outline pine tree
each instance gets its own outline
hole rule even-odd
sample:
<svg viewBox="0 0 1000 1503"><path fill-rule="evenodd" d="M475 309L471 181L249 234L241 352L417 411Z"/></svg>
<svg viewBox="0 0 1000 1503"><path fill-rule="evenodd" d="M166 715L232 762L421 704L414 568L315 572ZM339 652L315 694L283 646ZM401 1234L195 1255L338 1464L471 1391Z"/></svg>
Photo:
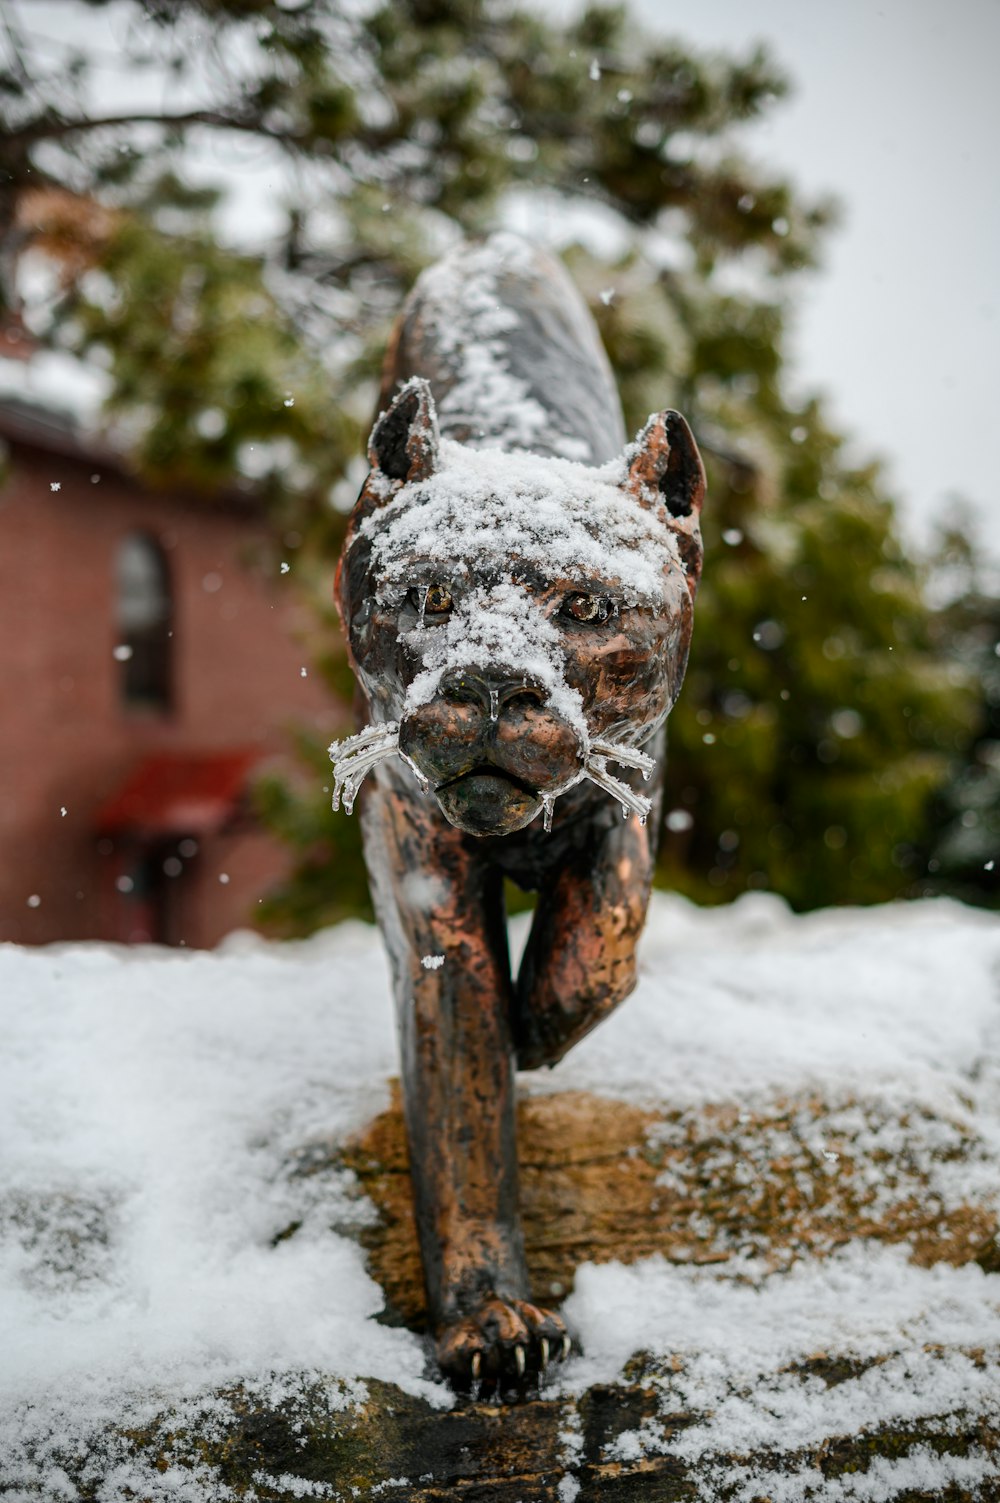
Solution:
<svg viewBox="0 0 1000 1503"><path fill-rule="evenodd" d="M814 261L831 206L803 202L782 179L749 166L739 135L781 97L787 84L763 50L741 59L697 55L676 42L640 37L621 8L595 7L564 26L498 0L406 0L371 10L314 0L287 9L261 0L135 0L127 48L135 68L176 78L179 105L166 113L96 114L89 96L94 59L43 68L13 28L1 96L8 121L0 156L8 187L1 229L8 318L24 317L34 337L103 361L111 375L110 408L146 476L203 488L252 483L281 533L302 542L301 577L324 599L344 506L353 498L386 329L417 272L461 234L488 230L525 203L538 224L584 210L600 219L610 254L572 246L566 256L597 317L618 375L631 428L667 404L689 416L709 460L708 558L688 682L671 725L670 813L663 850L663 879L701 899L722 900L749 886L772 886L797 905L874 900L920 889L931 799L977 734L971 691L935 636L920 570L904 551L877 470L850 465L817 400L789 391L782 353L790 286ZM327 812L318 769L315 807L270 786L263 802L302 852L301 874L277 906L295 931L358 901L355 835ZM265 245L234 247L221 230L219 195L193 183L192 154L208 135L252 140L274 160L276 227ZM60 267L61 291L40 306L19 308L19 269L32 249ZM343 660L331 646L329 675L342 680Z"/></svg>
<svg viewBox="0 0 1000 1503"><path fill-rule="evenodd" d="M689 415L707 453L710 501L705 511L706 562L688 678L670 723L669 786L674 801L666 819L661 878L702 901L726 899L749 887L773 887L797 907L872 901L923 892L932 797L966 757L976 724L972 674L956 663L927 600L924 569L906 554L877 467L850 465L816 398L790 403L783 375L783 314L777 305L718 295L696 275L646 287L645 298L615 297L601 315L608 348L628 348L635 337L679 319L685 337L670 339L675 403ZM634 369L626 392L634 415L647 409L651 389ZM657 372L668 356L650 351L649 373Z"/></svg>
<svg viewBox="0 0 1000 1503"><path fill-rule="evenodd" d="M939 541L933 584L943 601L935 619L941 649L951 659L953 674L970 678L975 687L978 714L974 738L965 755L953 761L949 777L933 801L927 891L948 893L970 902L1000 907L1000 567L990 561L972 523L959 506L954 525L945 530Z"/></svg>

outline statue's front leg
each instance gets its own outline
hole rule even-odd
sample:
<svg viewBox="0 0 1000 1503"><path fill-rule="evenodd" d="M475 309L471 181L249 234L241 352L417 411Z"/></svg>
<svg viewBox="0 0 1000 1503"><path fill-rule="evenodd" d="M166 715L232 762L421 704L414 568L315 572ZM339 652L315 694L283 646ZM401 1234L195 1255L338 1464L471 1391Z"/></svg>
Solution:
<svg viewBox="0 0 1000 1503"><path fill-rule="evenodd" d="M531 1303L518 1212L513 1047L510 1028L511 987L500 879L459 832L446 824L436 809L404 790L374 787L363 814L366 853L380 922L392 965L398 1012L404 1101L417 1223L431 1320L441 1367L459 1386L477 1380L518 1381L568 1350L562 1321Z"/></svg>
<svg viewBox="0 0 1000 1503"><path fill-rule="evenodd" d="M574 856L559 869L551 885L541 893L517 981L513 1017L513 1030L518 1068L531 1069L553 1064L632 992L636 978L636 952L649 901L654 860L651 826L643 826L633 814L627 821L595 822Z"/></svg>

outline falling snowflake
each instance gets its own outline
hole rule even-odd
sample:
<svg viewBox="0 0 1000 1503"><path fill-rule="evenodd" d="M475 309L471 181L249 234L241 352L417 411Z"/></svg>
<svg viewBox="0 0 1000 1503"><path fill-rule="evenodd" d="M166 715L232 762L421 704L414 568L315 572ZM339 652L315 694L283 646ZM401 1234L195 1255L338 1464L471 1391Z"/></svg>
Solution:
<svg viewBox="0 0 1000 1503"><path fill-rule="evenodd" d="M428 970L435 970L439 968L444 964L445 958L444 954L429 954L422 957L421 963L424 968Z"/></svg>
<svg viewBox="0 0 1000 1503"><path fill-rule="evenodd" d="M61 482L54 481L50 483L50 491L57 492L61 490Z"/></svg>
<svg viewBox="0 0 1000 1503"><path fill-rule="evenodd" d="M286 574L290 571L290 566L286 561L282 561L280 565L280 571L282 575Z"/></svg>

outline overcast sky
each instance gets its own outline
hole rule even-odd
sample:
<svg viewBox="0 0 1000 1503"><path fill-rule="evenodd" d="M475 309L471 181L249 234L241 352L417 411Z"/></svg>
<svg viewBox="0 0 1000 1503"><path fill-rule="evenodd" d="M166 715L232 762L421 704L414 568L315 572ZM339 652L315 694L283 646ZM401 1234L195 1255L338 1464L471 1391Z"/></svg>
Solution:
<svg viewBox="0 0 1000 1503"><path fill-rule="evenodd" d="M835 415L867 448L889 459L894 486L921 532L955 492L975 504L993 552L1000 555L1000 483L998 477L1000 354L1000 0L839 0L833 5L797 0L631 0L631 9L646 24L699 45L739 50L766 39L796 85L795 97L774 110L772 122L749 134L755 155L787 170L806 193L833 191L843 205L842 225L828 236L824 269L801 284L796 344L800 379L832 394Z"/></svg>

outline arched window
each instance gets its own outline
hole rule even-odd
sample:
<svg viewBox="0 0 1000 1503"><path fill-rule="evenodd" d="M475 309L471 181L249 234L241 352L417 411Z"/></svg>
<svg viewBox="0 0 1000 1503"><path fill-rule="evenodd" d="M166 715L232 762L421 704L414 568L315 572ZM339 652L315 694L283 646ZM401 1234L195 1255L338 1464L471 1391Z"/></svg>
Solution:
<svg viewBox="0 0 1000 1503"><path fill-rule="evenodd" d="M117 620L118 644L114 653L122 665L121 692L126 705L168 710L171 702L171 655L173 612L168 567L162 550L156 541L141 532L125 536L119 548L116 563Z"/></svg>

